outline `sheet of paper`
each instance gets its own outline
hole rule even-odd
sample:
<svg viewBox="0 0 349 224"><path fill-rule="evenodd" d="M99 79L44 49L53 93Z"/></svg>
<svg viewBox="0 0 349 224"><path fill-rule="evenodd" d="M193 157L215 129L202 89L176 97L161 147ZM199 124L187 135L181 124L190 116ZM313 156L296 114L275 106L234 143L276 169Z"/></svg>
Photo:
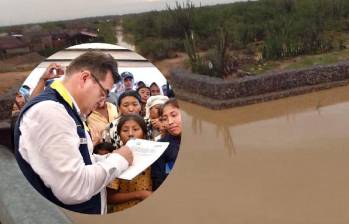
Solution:
<svg viewBox="0 0 349 224"><path fill-rule="evenodd" d="M117 178L128 180L131 180L147 168L159 158L164 151L165 151L169 144L168 142L158 142L140 139L130 139L127 143L126 145L130 148L133 153L134 160L132 165Z"/></svg>

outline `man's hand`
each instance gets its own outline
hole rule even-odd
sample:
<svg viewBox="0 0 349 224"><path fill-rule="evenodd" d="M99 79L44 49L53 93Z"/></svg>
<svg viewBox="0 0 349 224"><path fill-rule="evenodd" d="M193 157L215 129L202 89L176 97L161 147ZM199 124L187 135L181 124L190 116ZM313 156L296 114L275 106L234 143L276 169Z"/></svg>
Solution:
<svg viewBox="0 0 349 224"><path fill-rule="evenodd" d="M49 65L46 70L41 77L42 80L47 81L47 80L62 77L60 76L64 75L64 71L61 65L54 63L53 63Z"/></svg>
<svg viewBox="0 0 349 224"><path fill-rule="evenodd" d="M128 162L130 166L131 165L133 161L133 156L132 152L128 146L124 146L118 149L113 151L113 153L117 153L124 157Z"/></svg>
<svg viewBox="0 0 349 224"><path fill-rule="evenodd" d="M59 64L53 63L49 65L46 70L41 76L37 85L32 92L30 99L31 99L38 95L44 90L45 86L47 80L60 77L63 75L64 75L64 71L62 67Z"/></svg>

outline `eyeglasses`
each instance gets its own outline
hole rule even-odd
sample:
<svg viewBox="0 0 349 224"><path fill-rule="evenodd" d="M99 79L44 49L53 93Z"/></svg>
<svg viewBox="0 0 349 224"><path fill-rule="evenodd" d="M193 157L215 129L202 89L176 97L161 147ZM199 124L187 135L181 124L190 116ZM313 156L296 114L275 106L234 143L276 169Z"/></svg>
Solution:
<svg viewBox="0 0 349 224"><path fill-rule="evenodd" d="M91 75L96 82L102 90L104 93L106 98L108 98L110 94L109 90L104 88L98 79L90 72Z"/></svg>

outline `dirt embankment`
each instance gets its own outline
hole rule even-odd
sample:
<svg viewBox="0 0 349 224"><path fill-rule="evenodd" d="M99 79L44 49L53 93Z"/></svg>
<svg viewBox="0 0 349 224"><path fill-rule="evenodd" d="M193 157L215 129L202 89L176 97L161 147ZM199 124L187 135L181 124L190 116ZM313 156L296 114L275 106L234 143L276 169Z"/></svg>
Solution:
<svg viewBox="0 0 349 224"><path fill-rule="evenodd" d="M42 62L45 58L37 53L33 52L28 54L15 56L7 59L0 60L0 73L8 72L25 71L34 69L38 64Z"/></svg>
<svg viewBox="0 0 349 224"><path fill-rule="evenodd" d="M28 54L15 56L13 57L0 60L0 95L2 95L6 92L13 87L17 86L19 87L25 80L30 73L38 64L42 62L45 58L38 54L34 52Z"/></svg>
<svg viewBox="0 0 349 224"><path fill-rule="evenodd" d="M165 77L167 79L171 79L170 75L170 71L175 68L180 68L187 69L186 62L187 64L188 58L187 54L179 52L175 54L177 55L177 57L169 59L159 60L161 61L155 61L154 64L160 71Z"/></svg>
<svg viewBox="0 0 349 224"><path fill-rule="evenodd" d="M24 82L26 78L30 73L32 71L26 71L22 72L10 72L0 73L0 95L2 95L5 93L14 86L19 86Z"/></svg>

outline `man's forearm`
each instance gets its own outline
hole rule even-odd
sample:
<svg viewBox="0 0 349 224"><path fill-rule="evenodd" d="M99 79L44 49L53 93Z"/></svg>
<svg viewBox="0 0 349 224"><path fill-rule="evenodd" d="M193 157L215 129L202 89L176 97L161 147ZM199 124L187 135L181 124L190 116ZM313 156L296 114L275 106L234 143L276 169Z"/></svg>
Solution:
<svg viewBox="0 0 349 224"><path fill-rule="evenodd" d="M30 99L31 99L35 97L41 93L44 89L46 81L47 80L45 80L41 78L40 79L37 85L32 92L31 96L30 94Z"/></svg>

